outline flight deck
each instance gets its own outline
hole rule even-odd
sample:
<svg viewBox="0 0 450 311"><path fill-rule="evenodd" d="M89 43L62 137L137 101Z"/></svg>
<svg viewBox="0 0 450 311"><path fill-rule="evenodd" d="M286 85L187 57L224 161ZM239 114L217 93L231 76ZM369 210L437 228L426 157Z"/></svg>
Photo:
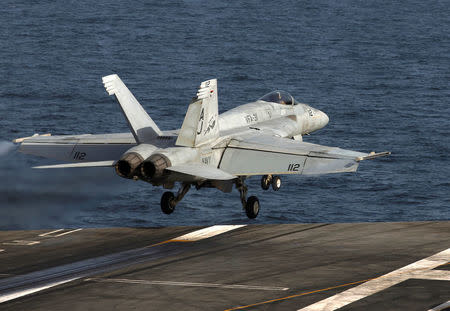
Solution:
<svg viewBox="0 0 450 311"><path fill-rule="evenodd" d="M208 227L179 227L88 229L81 228L28 231L0 231L0 310L273 310L450 310L450 221L400 223L373 223L254 225L220 225Z"/></svg>

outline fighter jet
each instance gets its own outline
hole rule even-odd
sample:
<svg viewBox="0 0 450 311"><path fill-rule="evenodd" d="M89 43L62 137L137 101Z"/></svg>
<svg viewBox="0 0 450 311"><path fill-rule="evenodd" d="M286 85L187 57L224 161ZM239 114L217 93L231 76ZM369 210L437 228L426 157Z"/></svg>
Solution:
<svg viewBox="0 0 450 311"><path fill-rule="evenodd" d="M193 185L197 190L206 187L216 188L224 192L231 192L234 185L238 189L243 209L250 219L257 217L261 204L256 196L247 197L246 179L252 176L261 176L261 188L267 190L271 187L275 192L281 188L281 175L291 174L302 175L315 175L344 172L355 172L361 161L386 155L390 152L374 153L364 153L304 142L302 137L326 126L330 119L324 112L296 101L289 93L282 91L273 91L253 102L242 105L218 115L217 79L202 82L195 96L190 102L181 129L162 132L118 76L114 74L101 78L109 95L115 95L128 124L131 133L70 135L54 136L47 134L16 139L12 142L20 143L19 152L72 163L42 166L35 168L113 167L120 177L148 182L154 186L172 189L177 183L181 186L176 194L169 191L162 195L160 203L162 212L169 215Z"/></svg>

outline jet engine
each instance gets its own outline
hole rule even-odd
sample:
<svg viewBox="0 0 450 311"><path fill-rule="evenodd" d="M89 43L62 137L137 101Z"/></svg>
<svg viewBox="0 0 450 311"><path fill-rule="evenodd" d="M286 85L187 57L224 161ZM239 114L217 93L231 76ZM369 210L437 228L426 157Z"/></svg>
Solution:
<svg viewBox="0 0 450 311"><path fill-rule="evenodd" d="M163 172L165 168L176 165L184 164L192 161L198 156L198 152L193 148L184 148L176 147L178 148L173 148L159 149L141 164L140 171L141 175L147 180L155 180L160 178L163 176Z"/></svg>
<svg viewBox="0 0 450 311"><path fill-rule="evenodd" d="M135 176L140 176L140 171L138 168L144 160L148 158L157 148L154 146L146 144L141 144L131 148L123 154L119 161L115 165L115 169L117 174L122 177L131 179Z"/></svg>

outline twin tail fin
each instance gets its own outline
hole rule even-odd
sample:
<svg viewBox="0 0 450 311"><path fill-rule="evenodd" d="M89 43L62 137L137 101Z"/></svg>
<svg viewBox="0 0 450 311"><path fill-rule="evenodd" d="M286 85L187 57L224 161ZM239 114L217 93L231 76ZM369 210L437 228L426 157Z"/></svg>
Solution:
<svg viewBox="0 0 450 311"><path fill-rule="evenodd" d="M104 86L109 95L115 95L117 100L128 123L130 129L138 144L148 142L158 136L163 135L159 128L122 81L117 74L113 74L102 78Z"/></svg>
<svg viewBox="0 0 450 311"><path fill-rule="evenodd" d="M182 126L179 133L176 145L190 147L196 147L203 144L209 143L217 139L219 135L218 114L218 104L217 79L213 79L202 82L197 92L196 97L193 98L189 106Z"/></svg>

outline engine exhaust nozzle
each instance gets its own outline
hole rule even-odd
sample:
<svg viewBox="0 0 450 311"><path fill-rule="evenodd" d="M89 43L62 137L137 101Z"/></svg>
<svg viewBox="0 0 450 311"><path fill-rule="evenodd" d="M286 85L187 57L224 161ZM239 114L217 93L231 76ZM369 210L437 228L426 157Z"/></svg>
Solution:
<svg viewBox="0 0 450 311"><path fill-rule="evenodd" d="M117 174L122 177L126 178L131 179L140 172L136 170L138 167L143 161L143 158L138 154L133 152L127 154L115 164L115 169Z"/></svg>
<svg viewBox="0 0 450 311"><path fill-rule="evenodd" d="M164 155L160 154L155 154L151 156L147 159L147 160L143 162L140 169L142 176L143 176L149 180L154 179L158 179L156 178L162 177L164 169L171 166L172 165L170 160Z"/></svg>

